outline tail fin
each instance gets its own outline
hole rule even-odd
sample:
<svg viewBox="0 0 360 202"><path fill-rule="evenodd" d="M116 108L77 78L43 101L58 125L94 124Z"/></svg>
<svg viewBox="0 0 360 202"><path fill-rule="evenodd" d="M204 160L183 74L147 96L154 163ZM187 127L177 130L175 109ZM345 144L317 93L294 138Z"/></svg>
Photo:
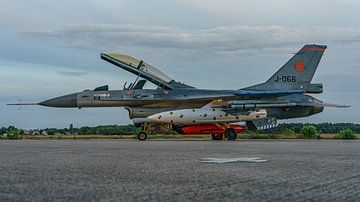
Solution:
<svg viewBox="0 0 360 202"><path fill-rule="evenodd" d="M299 51L286 63L272 76L265 82L260 84L248 87L242 90L292 90L303 89L310 93L322 93L322 84L312 84L310 83L318 66L318 65L327 46L313 44L315 45L306 45Z"/></svg>

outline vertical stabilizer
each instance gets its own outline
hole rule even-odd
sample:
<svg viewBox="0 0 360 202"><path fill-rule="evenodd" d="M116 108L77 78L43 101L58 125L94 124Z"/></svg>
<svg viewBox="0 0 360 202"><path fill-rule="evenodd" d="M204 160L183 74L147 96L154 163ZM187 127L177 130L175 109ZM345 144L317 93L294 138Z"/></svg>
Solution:
<svg viewBox="0 0 360 202"><path fill-rule="evenodd" d="M313 77L320 61L325 50L328 46L320 45L306 45L302 48L286 63L273 75L265 82L263 83L245 88L244 90L277 90L302 89L312 91L315 93L319 93L322 92L322 84L310 84Z"/></svg>

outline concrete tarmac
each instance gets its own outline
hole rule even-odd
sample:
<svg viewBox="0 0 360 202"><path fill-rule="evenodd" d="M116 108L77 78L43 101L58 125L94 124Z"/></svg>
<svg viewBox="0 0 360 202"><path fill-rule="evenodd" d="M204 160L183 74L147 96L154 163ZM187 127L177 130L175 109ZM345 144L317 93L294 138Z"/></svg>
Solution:
<svg viewBox="0 0 360 202"><path fill-rule="evenodd" d="M360 201L360 141L320 140L245 140L231 142L227 141L161 141L157 140L140 142L136 140L56 140L50 141L24 140L20 141L0 141L0 201L202 201L206 200L215 201L320 201ZM225 158L256 157L269 161L260 163L239 162L220 164L202 163L200 158L213 158Z"/></svg>

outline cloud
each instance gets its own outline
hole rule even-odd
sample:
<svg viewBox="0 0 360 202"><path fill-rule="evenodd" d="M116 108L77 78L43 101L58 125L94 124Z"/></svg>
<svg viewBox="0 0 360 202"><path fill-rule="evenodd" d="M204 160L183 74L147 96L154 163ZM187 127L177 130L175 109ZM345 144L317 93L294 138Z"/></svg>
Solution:
<svg viewBox="0 0 360 202"><path fill-rule="evenodd" d="M89 75L89 74L88 72L84 72L68 71L57 71L57 73L63 76L75 76L73 77L84 76Z"/></svg>
<svg viewBox="0 0 360 202"><path fill-rule="evenodd" d="M325 44L332 43L360 43L360 28L348 27L294 27L272 26L224 26L207 29L187 30L174 27L152 26L102 24L77 24L67 26L54 30L36 30L24 32L24 36L42 40L54 40L58 42L63 46L79 48L103 50L126 50L140 48L145 50L158 51L162 53L172 54L176 54L180 51L186 54L197 54L197 56L232 55L236 55L256 53L267 51L281 50L290 47L299 47L306 43L321 43Z"/></svg>
<svg viewBox="0 0 360 202"><path fill-rule="evenodd" d="M358 19L360 16L358 11L360 3L358 0L334 0L330 1L326 0L304 0L300 1L278 0L222 0L221 2L218 0L209 0L205 1L201 0L176 0L177 7L184 7L192 10L195 12L207 12L210 19L222 18L228 20L223 23L231 22L240 23L244 25L286 25L291 26L295 25L314 26L320 25L325 26L360 26L359 22L353 19Z"/></svg>

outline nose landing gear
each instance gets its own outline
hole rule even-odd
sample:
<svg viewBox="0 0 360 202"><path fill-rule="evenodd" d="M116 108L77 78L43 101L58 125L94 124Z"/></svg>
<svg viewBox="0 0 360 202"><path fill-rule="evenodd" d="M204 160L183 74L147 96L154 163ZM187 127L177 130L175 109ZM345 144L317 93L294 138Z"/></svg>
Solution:
<svg viewBox="0 0 360 202"><path fill-rule="evenodd" d="M143 141L147 139L147 133L143 131L141 132L137 135L137 139Z"/></svg>
<svg viewBox="0 0 360 202"><path fill-rule="evenodd" d="M136 137L137 137L138 140L142 140L142 141L147 139L148 137L148 133L150 133L150 134L162 131L171 131L173 126L171 125L173 124L162 124L146 123L142 123L140 127L141 130Z"/></svg>

